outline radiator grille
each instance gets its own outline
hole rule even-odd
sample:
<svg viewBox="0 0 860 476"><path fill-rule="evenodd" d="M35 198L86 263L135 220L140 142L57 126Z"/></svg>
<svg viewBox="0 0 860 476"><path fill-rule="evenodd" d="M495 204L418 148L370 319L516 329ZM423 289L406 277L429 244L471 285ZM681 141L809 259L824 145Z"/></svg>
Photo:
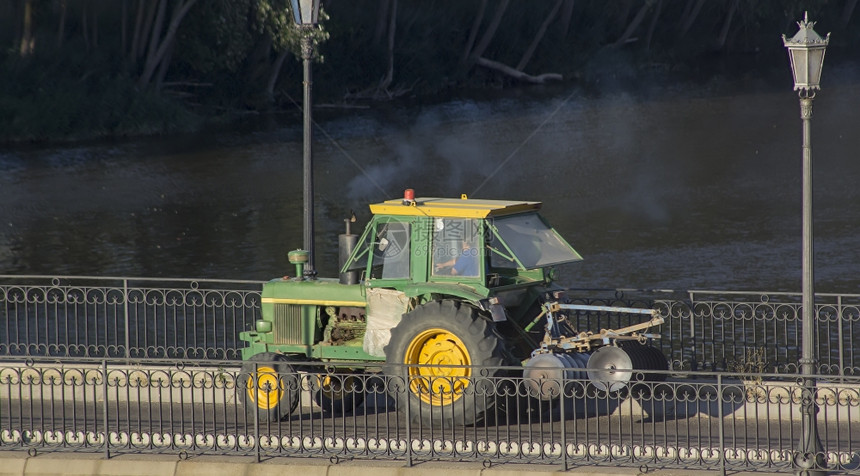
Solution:
<svg viewBox="0 0 860 476"><path fill-rule="evenodd" d="M300 305L282 304L276 304L274 307L274 344L303 344L302 308Z"/></svg>

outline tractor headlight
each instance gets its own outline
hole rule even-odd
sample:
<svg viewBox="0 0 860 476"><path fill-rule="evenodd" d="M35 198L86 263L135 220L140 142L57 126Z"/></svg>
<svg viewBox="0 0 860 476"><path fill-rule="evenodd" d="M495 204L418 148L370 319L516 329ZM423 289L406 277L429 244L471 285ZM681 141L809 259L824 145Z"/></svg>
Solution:
<svg viewBox="0 0 860 476"><path fill-rule="evenodd" d="M272 322L260 319L255 322L255 328L258 333L268 333L272 331Z"/></svg>

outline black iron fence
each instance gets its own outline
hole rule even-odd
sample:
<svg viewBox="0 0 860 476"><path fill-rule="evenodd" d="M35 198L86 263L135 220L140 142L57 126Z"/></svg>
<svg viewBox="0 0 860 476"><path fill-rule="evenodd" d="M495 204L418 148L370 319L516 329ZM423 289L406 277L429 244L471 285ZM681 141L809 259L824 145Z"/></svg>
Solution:
<svg viewBox="0 0 860 476"><path fill-rule="evenodd" d="M0 356L40 356L118 358L239 359L239 332L251 329L260 314L260 281L240 281L122 278L23 276L0 276ZM654 344L669 358L672 370L740 371L796 373L802 316L800 294L756 292L702 291L571 290L568 297L575 303L658 309L665 321ZM818 373L830 375L860 375L860 357L854 344L860 339L860 295L817 294L816 299L816 341ZM574 312L571 317L574 325L581 332L630 325L631 315L600 312Z"/></svg>
<svg viewBox="0 0 860 476"><path fill-rule="evenodd" d="M127 278L16 276L0 276L0 355L21 356L204 359L237 359L242 346L238 338L240 332L251 328L260 315L260 298L261 282L251 281Z"/></svg>
<svg viewBox="0 0 860 476"><path fill-rule="evenodd" d="M595 290L570 290L572 302L593 305L656 308L665 321L660 330L661 338L653 342L670 359L670 368L679 370L706 371L799 373L798 363L802 330L801 293L716 291L699 290L683 291ZM815 348L817 352L818 373L829 375L860 375L860 357L856 343L860 341L860 294L816 294ZM618 328L629 324L630 315L607 313L576 313L574 322L579 330L598 330L602 328Z"/></svg>
<svg viewBox="0 0 860 476"><path fill-rule="evenodd" d="M609 393L582 377L536 382L517 377L485 378L480 369L472 369L472 378L457 377L458 385L438 386L459 389L451 399L463 408L492 409L478 417L467 412L438 410L427 418L406 418L413 411L403 394L425 386L378 373L341 373L332 368L303 364L302 371L284 375L284 385L266 388L292 395L296 408L277 421L258 421L256 408L248 412L243 403L255 377L240 372L241 361L199 362L135 361L122 364L88 358L72 364L36 358L24 364L0 360L0 450L40 453L65 451L102 453L105 457L127 453L256 455L260 459L285 456L326 458L332 461L351 459L392 459L413 464L424 461L483 461L487 466L499 463L538 463L555 465L564 470L581 465L628 466L644 471L662 468L691 468L721 471L797 471L803 461L818 461L831 473L860 474L860 380L856 377L819 377L813 394L822 451L812 457L798 453L804 403L809 403L798 375L670 372L661 374L644 372L630 384ZM349 382L328 388L322 382Z"/></svg>

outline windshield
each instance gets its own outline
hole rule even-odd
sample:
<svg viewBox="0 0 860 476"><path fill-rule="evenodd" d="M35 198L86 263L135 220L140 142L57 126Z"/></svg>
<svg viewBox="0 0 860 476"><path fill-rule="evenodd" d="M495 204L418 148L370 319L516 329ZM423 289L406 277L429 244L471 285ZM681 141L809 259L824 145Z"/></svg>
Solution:
<svg viewBox="0 0 860 476"><path fill-rule="evenodd" d="M494 231L491 243L491 267L506 268L518 268L520 263L525 269L541 268L568 262L578 261L582 259L580 255L553 229L544 222L538 214L533 214L516 215L494 219L490 224Z"/></svg>

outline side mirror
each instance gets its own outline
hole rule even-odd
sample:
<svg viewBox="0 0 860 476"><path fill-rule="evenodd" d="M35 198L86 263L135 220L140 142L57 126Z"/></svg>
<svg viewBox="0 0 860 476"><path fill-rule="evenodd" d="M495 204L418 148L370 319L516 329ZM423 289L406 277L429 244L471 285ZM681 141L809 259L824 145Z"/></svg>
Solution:
<svg viewBox="0 0 860 476"><path fill-rule="evenodd" d="M381 251L385 251L389 244L389 240L386 238L382 238L379 242L378 246L378 250Z"/></svg>

